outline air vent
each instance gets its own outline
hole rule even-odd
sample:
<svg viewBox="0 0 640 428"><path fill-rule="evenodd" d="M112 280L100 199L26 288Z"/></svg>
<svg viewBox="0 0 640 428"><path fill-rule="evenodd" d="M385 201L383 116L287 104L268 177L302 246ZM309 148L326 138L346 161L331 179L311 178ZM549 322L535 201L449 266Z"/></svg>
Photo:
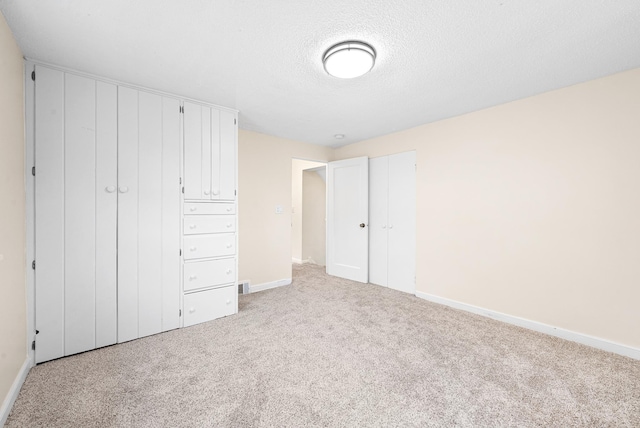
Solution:
<svg viewBox="0 0 640 428"><path fill-rule="evenodd" d="M243 281L238 284L238 294L249 294L250 292L250 288L249 281Z"/></svg>

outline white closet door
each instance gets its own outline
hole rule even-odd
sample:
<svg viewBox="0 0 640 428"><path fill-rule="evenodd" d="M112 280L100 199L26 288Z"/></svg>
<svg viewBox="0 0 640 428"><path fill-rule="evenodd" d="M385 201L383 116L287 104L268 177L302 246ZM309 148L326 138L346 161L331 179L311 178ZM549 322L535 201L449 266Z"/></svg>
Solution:
<svg viewBox="0 0 640 428"><path fill-rule="evenodd" d="M212 148L211 144L212 132L212 125L211 108L199 105L201 118L201 139L200 143L201 147L201 153L200 157L201 167L202 199L211 199L212 197L211 185L212 181Z"/></svg>
<svg viewBox="0 0 640 428"><path fill-rule="evenodd" d="M209 163L211 167L210 184L211 193L210 198L214 200L220 199L221 174L220 171L221 160L220 155L221 139L220 116L220 111L216 109L210 109L210 119L211 127L210 142Z"/></svg>
<svg viewBox="0 0 640 428"><path fill-rule="evenodd" d="M204 191L209 189L203 189L202 176L203 143L202 136L202 109L200 105L187 102L184 103L184 116L183 120L184 126L184 199L209 199L209 194L205 195Z"/></svg>
<svg viewBox="0 0 640 428"><path fill-rule="evenodd" d="M234 200L236 196L236 137L237 127L235 114L225 111L219 111L220 144L219 167L219 186L213 187L214 195L216 190L219 190L219 199L226 200Z"/></svg>
<svg viewBox="0 0 640 428"><path fill-rule="evenodd" d="M387 286L388 267L387 249L388 245L387 233L389 168L388 155L383 157L373 158L369 160L369 282L375 284L383 286Z"/></svg>
<svg viewBox="0 0 640 428"><path fill-rule="evenodd" d="M328 163L327 173L327 274L366 283L368 279L368 233L367 229L368 217L368 157L361 157Z"/></svg>
<svg viewBox="0 0 640 428"><path fill-rule="evenodd" d="M41 333L36 336L36 363L115 343L116 320L115 245L116 221L116 195L105 190L109 186L115 192L116 150L116 97L115 86L98 82L94 80L41 67L36 67L36 236L36 328Z"/></svg>
<svg viewBox="0 0 640 428"><path fill-rule="evenodd" d="M37 260L37 268L35 276L35 304L36 328L39 332L36 337L36 363L46 361L64 356L64 222L64 172L64 72L36 66L37 79L35 91L35 161L37 172L35 184L35 252Z"/></svg>
<svg viewBox="0 0 640 428"><path fill-rule="evenodd" d="M413 294L415 290L416 229L416 155L414 151L388 156L389 180L389 191L388 250L388 287Z"/></svg>
<svg viewBox="0 0 640 428"><path fill-rule="evenodd" d="M119 136L118 169L119 202L118 209L118 341L121 342L175 328L179 305L179 209L180 197L177 191L179 187L179 102L175 100L148 93L120 87L118 103Z"/></svg>

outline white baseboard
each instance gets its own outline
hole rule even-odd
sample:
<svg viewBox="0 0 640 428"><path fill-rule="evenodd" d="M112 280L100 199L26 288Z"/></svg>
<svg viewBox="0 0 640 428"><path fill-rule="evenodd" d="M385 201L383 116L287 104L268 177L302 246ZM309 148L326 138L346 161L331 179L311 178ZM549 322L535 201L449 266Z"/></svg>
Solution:
<svg viewBox="0 0 640 428"><path fill-rule="evenodd" d="M521 327L582 344L635 359L640 361L640 349L599 338L534 321L498 312L426 293L416 291L416 296L429 301L476 314Z"/></svg>
<svg viewBox="0 0 640 428"><path fill-rule="evenodd" d="M292 258L292 263L298 264L302 264L304 262L300 259L296 258Z"/></svg>
<svg viewBox="0 0 640 428"><path fill-rule="evenodd" d="M6 396L0 408L0 427L4 426L10 413L14 403L17 398L21 388L32 365L31 360L27 357Z"/></svg>
<svg viewBox="0 0 640 428"><path fill-rule="evenodd" d="M283 279L276 281L250 286L250 293L262 291L282 286L289 285L293 282L291 278L286 278L288 279Z"/></svg>

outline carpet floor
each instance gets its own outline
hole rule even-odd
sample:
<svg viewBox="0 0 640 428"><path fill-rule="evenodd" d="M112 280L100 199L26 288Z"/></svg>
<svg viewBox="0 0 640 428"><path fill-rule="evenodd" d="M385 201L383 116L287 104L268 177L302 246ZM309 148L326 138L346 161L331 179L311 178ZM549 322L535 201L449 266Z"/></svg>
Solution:
<svg viewBox="0 0 640 428"><path fill-rule="evenodd" d="M41 364L31 370L8 419L7 427L274 427L519 426L563 427L574 426L640 426L640 362L440 305L385 288L329 277L317 265L296 266L292 285L240 297L240 310L237 315Z"/></svg>

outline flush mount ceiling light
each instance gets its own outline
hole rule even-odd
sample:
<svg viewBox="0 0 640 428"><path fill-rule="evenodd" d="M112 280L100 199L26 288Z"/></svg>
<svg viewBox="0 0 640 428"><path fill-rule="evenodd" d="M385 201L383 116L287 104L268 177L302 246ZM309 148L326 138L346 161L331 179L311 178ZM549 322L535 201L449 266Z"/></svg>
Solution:
<svg viewBox="0 0 640 428"><path fill-rule="evenodd" d="M328 74L336 77L345 79L357 77L365 74L373 68L375 62L376 54L375 50L369 45L365 43L356 41L347 41L335 45L328 49L323 56L323 61L324 67Z"/></svg>

